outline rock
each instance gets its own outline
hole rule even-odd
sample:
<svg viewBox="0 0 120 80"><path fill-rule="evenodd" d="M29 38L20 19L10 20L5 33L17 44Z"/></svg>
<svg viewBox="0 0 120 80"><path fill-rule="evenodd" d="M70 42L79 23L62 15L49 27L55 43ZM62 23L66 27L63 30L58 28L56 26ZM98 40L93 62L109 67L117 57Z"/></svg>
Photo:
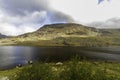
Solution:
<svg viewBox="0 0 120 80"><path fill-rule="evenodd" d="M63 65L63 63L61 62L57 62L56 65Z"/></svg>

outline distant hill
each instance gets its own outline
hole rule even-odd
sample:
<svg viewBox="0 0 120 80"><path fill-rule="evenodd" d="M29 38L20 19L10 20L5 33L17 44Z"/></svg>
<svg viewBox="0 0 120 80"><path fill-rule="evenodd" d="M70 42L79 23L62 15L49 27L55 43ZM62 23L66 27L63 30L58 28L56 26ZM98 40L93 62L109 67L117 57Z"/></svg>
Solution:
<svg viewBox="0 0 120 80"><path fill-rule="evenodd" d="M4 35L0 33L0 38L7 38L9 36Z"/></svg>
<svg viewBox="0 0 120 80"><path fill-rule="evenodd" d="M120 36L120 29L99 29L99 30L101 34L101 36Z"/></svg>

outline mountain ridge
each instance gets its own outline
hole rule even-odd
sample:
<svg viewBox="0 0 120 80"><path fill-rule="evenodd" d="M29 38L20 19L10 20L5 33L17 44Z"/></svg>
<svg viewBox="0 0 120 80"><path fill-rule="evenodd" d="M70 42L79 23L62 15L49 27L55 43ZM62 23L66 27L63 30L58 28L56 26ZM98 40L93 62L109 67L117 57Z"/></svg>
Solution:
<svg viewBox="0 0 120 80"><path fill-rule="evenodd" d="M80 37L95 36L98 35L98 30L94 28L89 27L78 24L71 23L68 23L64 24L59 24L45 25L36 31L32 33L29 33L18 36L24 38L35 36L39 37L39 39L48 40L48 39L52 39L60 37L69 37L73 36Z"/></svg>

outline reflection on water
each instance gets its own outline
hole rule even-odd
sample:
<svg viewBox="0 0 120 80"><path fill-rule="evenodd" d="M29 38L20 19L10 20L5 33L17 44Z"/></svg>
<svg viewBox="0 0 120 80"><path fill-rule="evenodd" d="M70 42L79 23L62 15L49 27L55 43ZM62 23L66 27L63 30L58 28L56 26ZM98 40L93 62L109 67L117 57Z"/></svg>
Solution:
<svg viewBox="0 0 120 80"><path fill-rule="evenodd" d="M16 46L1 46L0 49L0 69L3 69L10 68L14 67L19 64L26 65L27 63L27 61L33 60L37 60L44 61L48 59L52 61L61 61L69 59L70 57L77 54L77 55L81 56L85 56L85 57L97 60L101 60L116 61L120 61L120 47L114 47L110 48L106 47L102 48L89 48L73 47L32 47Z"/></svg>
<svg viewBox="0 0 120 80"><path fill-rule="evenodd" d="M0 69L3 68L13 67L19 64L21 64L25 65L27 62L25 61L28 61L32 59L33 59L34 56L32 51L31 47L19 47L7 46L3 46L5 47L0 47Z"/></svg>

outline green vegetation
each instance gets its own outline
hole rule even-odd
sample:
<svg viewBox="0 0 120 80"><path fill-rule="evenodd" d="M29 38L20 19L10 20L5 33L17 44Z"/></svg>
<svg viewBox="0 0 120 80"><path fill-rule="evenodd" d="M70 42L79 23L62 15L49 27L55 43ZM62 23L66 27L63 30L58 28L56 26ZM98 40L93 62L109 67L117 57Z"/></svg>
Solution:
<svg viewBox="0 0 120 80"><path fill-rule="evenodd" d="M51 40L46 40L32 41L21 41L23 42L16 41L16 44L13 45L17 45L32 46L75 46L90 47L98 47L105 46L103 47L108 46L120 46L120 37L116 37L112 38L114 37L110 37L102 36L104 37L99 36L97 37L88 37L84 38L78 37L65 37L67 38L61 37Z"/></svg>
<svg viewBox="0 0 120 80"><path fill-rule="evenodd" d="M5 77L7 77L12 80L14 80L17 75L15 74L17 73L22 69L18 68L20 69L17 68L15 69L8 70L2 71L0 71L0 80Z"/></svg>
<svg viewBox="0 0 120 80"><path fill-rule="evenodd" d="M0 45L13 45L28 46L75 46L90 47L98 47L105 46L103 47L108 46L120 46L120 36L116 36L112 37L108 36L99 36L97 37L60 37L50 40L35 40L37 39L33 40L24 40L24 38L12 38L4 39L0 40Z"/></svg>
<svg viewBox="0 0 120 80"><path fill-rule="evenodd" d="M74 58L69 61L67 61L62 63L58 62L60 63L35 63L32 65L27 66L6 71L0 71L0 78L8 76L7 77L11 80L120 80L120 63L116 63L102 62L94 62L82 60L82 61L75 57L76 58Z"/></svg>

